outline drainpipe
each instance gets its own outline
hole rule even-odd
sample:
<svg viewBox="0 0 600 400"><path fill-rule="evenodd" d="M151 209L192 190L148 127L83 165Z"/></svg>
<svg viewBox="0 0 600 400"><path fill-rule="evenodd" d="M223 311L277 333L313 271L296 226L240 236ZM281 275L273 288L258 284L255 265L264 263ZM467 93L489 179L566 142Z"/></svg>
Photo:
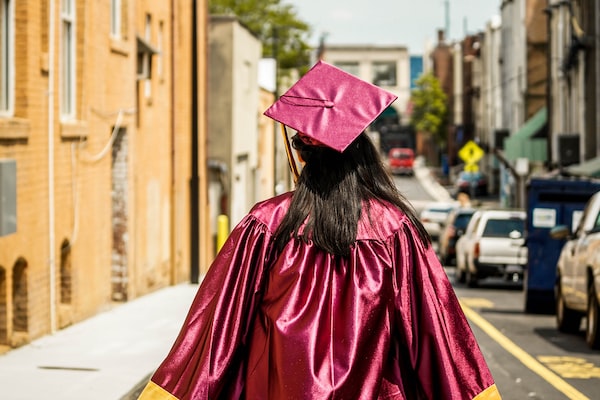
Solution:
<svg viewBox="0 0 600 400"><path fill-rule="evenodd" d="M557 109L560 110L559 121L560 128L559 129L559 133L563 133L567 132L566 127L567 116L566 109L567 105L565 103L565 72L560 72L560 64L555 63L556 67L559 71L557 75L557 95L558 105ZM557 55L554 60L559 60L558 63L564 59L563 49L564 41L564 8L559 6L557 18L558 19L557 30ZM557 152L556 156L560 164L560 157Z"/></svg>
<svg viewBox="0 0 600 400"><path fill-rule="evenodd" d="M199 283L200 267L199 255L200 247L199 220L200 216L199 203L199 163L198 144L199 146L198 131L199 124L198 117L198 50L197 31L198 27L197 6L197 0L192 0L192 43L191 78L192 82L191 87L191 108L192 112L191 127L191 163L190 200L190 250L191 254L190 277L191 283Z"/></svg>
<svg viewBox="0 0 600 400"><path fill-rule="evenodd" d="M170 253L171 265L170 284L174 286L177 282L177 252L176 247L177 241L175 240L176 234L176 214L175 194L176 190L175 167L176 166L175 159L176 155L175 144L175 97L176 93L175 88L175 6L175 0L171 0L171 25L170 34L171 38L170 43L171 54L170 61L171 107L171 144L171 173L170 202L171 206L170 225Z"/></svg>
<svg viewBox="0 0 600 400"><path fill-rule="evenodd" d="M49 7L48 62L48 168L48 234L49 258L48 262L49 274L49 302L50 332L55 334L56 328L56 281L55 258L55 217L54 168L54 85L54 75L55 19L55 4L54 0L49 0Z"/></svg>
<svg viewBox="0 0 600 400"><path fill-rule="evenodd" d="M553 38L552 25L553 15L551 6L549 4L544 10L547 16L547 40L546 59L547 67L546 90L547 123L547 150L546 154L547 162L547 169L550 170L553 168L553 146L554 148L553 140L554 136L553 125L553 98L552 93L553 87L552 76L553 78L552 55L553 48L552 43Z"/></svg>

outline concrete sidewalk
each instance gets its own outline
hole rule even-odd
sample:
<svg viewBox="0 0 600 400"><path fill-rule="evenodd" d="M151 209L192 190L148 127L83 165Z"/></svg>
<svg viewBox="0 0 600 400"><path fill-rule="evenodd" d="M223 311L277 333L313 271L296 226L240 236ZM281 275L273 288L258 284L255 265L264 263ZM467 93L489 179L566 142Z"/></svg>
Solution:
<svg viewBox="0 0 600 400"><path fill-rule="evenodd" d="M50 335L41 338L25 346L12 350L0 356L0 398L7 400L117 400L130 398L133 390L146 380L167 354L183 323L199 285L182 284L163 289L136 299Z"/></svg>

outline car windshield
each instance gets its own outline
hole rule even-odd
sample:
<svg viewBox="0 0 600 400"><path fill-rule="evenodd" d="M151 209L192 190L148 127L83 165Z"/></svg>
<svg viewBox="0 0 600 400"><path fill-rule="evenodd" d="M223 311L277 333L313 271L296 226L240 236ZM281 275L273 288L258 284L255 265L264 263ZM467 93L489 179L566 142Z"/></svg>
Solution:
<svg viewBox="0 0 600 400"><path fill-rule="evenodd" d="M482 178L482 175L479 173L462 172L459 176L459 179L467 181L474 181Z"/></svg>
<svg viewBox="0 0 600 400"><path fill-rule="evenodd" d="M465 229L472 216L472 214L458 214L454 222L454 226L458 229Z"/></svg>
<svg viewBox="0 0 600 400"><path fill-rule="evenodd" d="M407 150L392 150L390 154L391 159L392 158L403 159L409 159L413 157L413 155L411 151Z"/></svg>
<svg viewBox="0 0 600 400"><path fill-rule="evenodd" d="M437 207L435 208L430 208L426 210L427 212L434 213L446 213L446 214L452 210L452 207Z"/></svg>
<svg viewBox="0 0 600 400"><path fill-rule="evenodd" d="M514 231L519 232L522 236L524 229L524 221L521 219L514 218L512 219L492 219L488 220L484 229L482 236L485 237L509 237L510 233Z"/></svg>

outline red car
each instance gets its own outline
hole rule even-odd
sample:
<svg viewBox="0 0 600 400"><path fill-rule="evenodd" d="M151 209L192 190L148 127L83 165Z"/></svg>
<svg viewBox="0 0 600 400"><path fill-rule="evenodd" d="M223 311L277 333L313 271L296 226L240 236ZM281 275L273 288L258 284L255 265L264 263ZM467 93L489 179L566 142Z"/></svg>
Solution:
<svg viewBox="0 0 600 400"><path fill-rule="evenodd" d="M388 161L391 174L413 175L414 173L413 167L415 155L413 150L409 148L393 148L389 150L388 157Z"/></svg>

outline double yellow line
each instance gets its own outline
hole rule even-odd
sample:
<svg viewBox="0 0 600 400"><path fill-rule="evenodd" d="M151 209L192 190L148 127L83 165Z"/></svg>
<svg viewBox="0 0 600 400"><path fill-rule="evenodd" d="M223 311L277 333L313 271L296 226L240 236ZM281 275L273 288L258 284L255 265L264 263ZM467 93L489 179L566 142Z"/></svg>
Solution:
<svg viewBox="0 0 600 400"><path fill-rule="evenodd" d="M566 382L560 377L546 367L504 335L491 324L463 302L461 300L461 306L467 318L481 329L508 352L518 359L527 367L546 381L569 399L574 400L590 400L589 398L577 390Z"/></svg>

